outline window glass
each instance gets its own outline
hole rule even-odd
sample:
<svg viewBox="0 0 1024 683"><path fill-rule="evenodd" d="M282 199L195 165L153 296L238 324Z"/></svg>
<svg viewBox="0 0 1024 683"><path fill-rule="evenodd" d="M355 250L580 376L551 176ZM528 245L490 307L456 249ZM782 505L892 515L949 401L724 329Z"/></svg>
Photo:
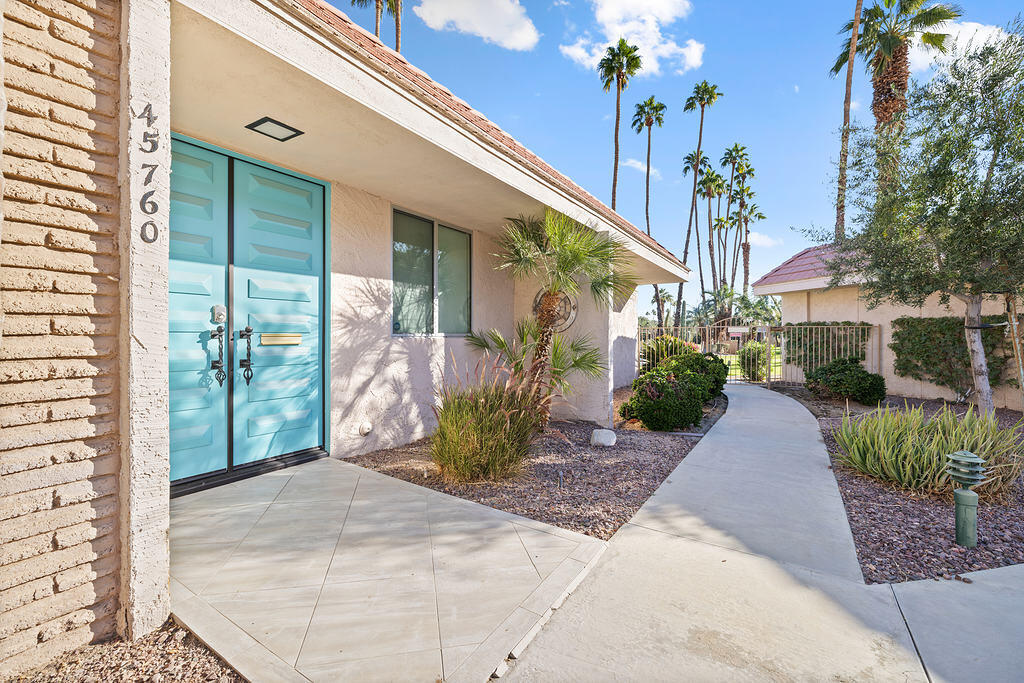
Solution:
<svg viewBox="0 0 1024 683"><path fill-rule="evenodd" d="M438 294L438 327L440 332L453 334L470 332L470 313L471 280L470 255L470 234L442 226L438 226L437 246L438 250L437 288Z"/></svg>
<svg viewBox="0 0 1024 683"><path fill-rule="evenodd" d="M428 334L433 332L433 223L401 212L395 212L393 224L393 334Z"/></svg>

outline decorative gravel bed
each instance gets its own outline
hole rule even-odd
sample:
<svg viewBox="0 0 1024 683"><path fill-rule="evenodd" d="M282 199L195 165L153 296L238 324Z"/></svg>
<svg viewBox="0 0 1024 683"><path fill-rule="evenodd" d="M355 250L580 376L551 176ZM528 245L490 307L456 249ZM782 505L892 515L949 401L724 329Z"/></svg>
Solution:
<svg viewBox="0 0 1024 683"><path fill-rule="evenodd" d="M971 549L962 548L955 543L954 507L952 497L917 494L900 489L866 476L837 462L838 447L831 431L839 420L835 418L820 418L819 423L833 463L833 468L845 505L863 574L867 583L882 583L931 578L958 579L961 573L1024 563L1024 478L1003 504L993 504L981 497L978 510L978 546Z"/></svg>
<svg viewBox="0 0 1024 683"><path fill-rule="evenodd" d="M413 483L519 515L606 540L637 511L698 441L700 437L645 431L634 426L616 430L617 444L607 448L589 445L593 423L551 422L548 432L539 438L521 475L507 481L466 484L450 484L443 481L429 453L429 441L424 439L400 448L383 450L351 458L350 462ZM703 423L692 433L703 434L724 413L726 401L723 397L706 409Z"/></svg>
<svg viewBox="0 0 1024 683"><path fill-rule="evenodd" d="M959 574L1024 562L1024 477L1004 502L980 500L978 514L978 547L966 550L955 543L954 505L951 496L924 495L906 491L867 476L838 462L840 451L832 433L848 410L855 415L872 411L874 407L819 398L802 387L773 387L803 403L818 419L842 496L865 580L869 583L899 582L922 579L964 579ZM934 414L947 404L961 416L969 407L963 404L948 404L944 401L888 396L885 405L897 408L922 406L926 414ZM1003 428L1011 427L1021 419L1021 412L999 408L996 413Z"/></svg>
<svg viewBox="0 0 1024 683"><path fill-rule="evenodd" d="M161 628L143 638L130 642L118 639L81 647L52 661L43 668L14 679L19 682L46 683L109 683L113 682L166 683L182 681L194 682L213 681L220 683L243 682L242 678L188 631L169 620Z"/></svg>

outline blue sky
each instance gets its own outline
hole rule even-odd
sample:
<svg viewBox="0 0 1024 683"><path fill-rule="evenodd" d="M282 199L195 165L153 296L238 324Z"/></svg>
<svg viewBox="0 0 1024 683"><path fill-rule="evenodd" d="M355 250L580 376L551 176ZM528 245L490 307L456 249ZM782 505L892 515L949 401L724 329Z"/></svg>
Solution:
<svg viewBox="0 0 1024 683"><path fill-rule="evenodd" d="M714 163L734 141L747 146L758 176L752 185L766 220L752 228L751 282L810 243L799 230L834 225L834 179L842 112L844 80L827 74L839 49L838 28L852 17L854 2L806 0L781 5L750 0L729 3L710 0L404 0L403 55L601 200L610 203L613 149L614 92L605 93L592 66L605 46L622 35L641 48L646 68L624 92L620 167L617 209L637 226L644 227L644 164L647 139L627 127L636 102L653 95L668 106L664 128L654 130L651 194L652 236L681 256L692 186L681 175L681 158L696 146L699 115L683 112L683 102L697 81L707 79L725 94L707 114L703 147ZM980 26L1004 25L1020 11L1019 0L961 1L963 26L951 29L970 36ZM858 65L854 82L855 120L871 123L869 78ZM368 29L373 29L373 10L353 8L349 0L330 1ZM911 57L915 77L927 77L930 55L916 50ZM699 299L695 260L691 253L693 279L685 289L688 304ZM393 45L393 23L386 18L381 37ZM641 311L649 308L650 287L641 291Z"/></svg>

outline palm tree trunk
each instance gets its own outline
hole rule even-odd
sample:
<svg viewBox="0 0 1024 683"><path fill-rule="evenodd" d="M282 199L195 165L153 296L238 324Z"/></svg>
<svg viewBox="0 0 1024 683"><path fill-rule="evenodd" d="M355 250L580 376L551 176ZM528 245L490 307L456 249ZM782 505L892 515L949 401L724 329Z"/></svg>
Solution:
<svg viewBox="0 0 1024 683"><path fill-rule="evenodd" d="M661 297L659 285L654 284L656 308L657 314L657 324L659 328L664 327L664 302Z"/></svg>
<svg viewBox="0 0 1024 683"><path fill-rule="evenodd" d="M702 263L701 250L699 247L700 242L699 231L699 221L695 221L694 224L695 241L698 246L695 250L697 254L698 262L698 267L700 286L700 292L702 305L706 303L705 293L706 287L704 277Z"/></svg>
<svg viewBox="0 0 1024 683"><path fill-rule="evenodd" d="M691 229L696 211L697 199L697 178L700 166L702 139L705 109L701 105L701 112L699 128L698 143L696 153L694 169L694 178L690 216L688 222L688 226L683 255L683 265L687 264L689 246L691 233Z"/></svg>
<svg viewBox="0 0 1024 683"><path fill-rule="evenodd" d="M681 310L683 299L683 282L679 282L677 288L677 295L674 313L673 326L677 327L681 327L681 320L682 310Z"/></svg>
<svg viewBox="0 0 1024 683"><path fill-rule="evenodd" d="M716 262L714 246L714 233L712 215L712 199L709 194L708 199L708 241L709 263L711 278L712 291L717 292L719 288L717 278Z"/></svg>
<svg viewBox="0 0 1024 683"><path fill-rule="evenodd" d="M857 0L851 38L851 42L847 66L844 108L843 128L841 134L841 148L839 162L839 171L837 195L837 212L835 228L835 241L839 242L845 238L845 204L847 184L847 167L850 126L850 118L853 72L854 67L863 0Z"/></svg>
<svg viewBox="0 0 1024 683"><path fill-rule="evenodd" d="M531 370L533 374L533 381L538 385L546 382L550 361L550 350L559 303L559 295L548 290L542 297L537 311L538 335ZM550 407L545 404L540 407L542 428L547 426L550 416Z"/></svg>
<svg viewBox="0 0 1024 683"><path fill-rule="evenodd" d="M749 288L750 260L749 225L749 222L744 222L744 241L742 246L743 250L744 273L743 288L743 294L748 296Z"/></svg>
<svg viewBox="0 0 1024 683"><path fill-rule="evenodd" d="M735 289L735 283L737 274L737 270L739 261L742 230L742 226L738 223L736 227L736 231L734 237L734 242L732 250L732 260L730 286L731 289Z"/></svg>
<svg viewBox="0 0 1024 683"><path fill-rule="evenodd" d="M622 89L621 84L621 80L618 76L616 79L616 109L614 133L614 153L613 180L611 204L612 211L616 209L617 180L619 163L619 137L620 125L621 103L621 95Z"/></svg>
<svg viewBox="0 0 1024 683"><path fill-rule="evenodd" d="M376 0L375 7L375 36L379 39L380 37L381 25L384 8L384 0Z"/></svg>
<svg viewBox="0 0 1024 683"><path fill-rule="evenodd" d="M647 233L649 237L651 235L651 231L649 209L650 187L651 150L651 142L652 126L648 125L648 132L647 149L646 182L645 205L645 214Z"/></svg>
<svg viewBox="0 0 1024 683"><path fill-rule="evenodd" d="M905 41L895 47L888 65L881 73L875 73L872 78L873 90L872 110L876 121L876 131L892 123L906 108L907 101L906 96L909 80L909 48Z"/></svg>
<svg viewBox="0 0 1024 683"><path fill-rule="evenodd" d="M395 31L396 52L401 52L401 36L402 14L402 4L403 0L394 0L394 10L396 33Z"/></svg>

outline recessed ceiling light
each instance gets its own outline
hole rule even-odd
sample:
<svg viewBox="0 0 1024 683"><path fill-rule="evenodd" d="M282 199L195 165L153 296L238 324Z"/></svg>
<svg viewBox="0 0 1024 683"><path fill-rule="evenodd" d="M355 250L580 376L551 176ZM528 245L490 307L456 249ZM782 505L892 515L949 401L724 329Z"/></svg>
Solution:
<svg viewBox="0 0 1024 683"><path fill-rule="evenodd" d="M245 127L254 131L283 142L292 139L304 133L300 130L269 117L265 116L261 118L245 126Z"/></svg>

